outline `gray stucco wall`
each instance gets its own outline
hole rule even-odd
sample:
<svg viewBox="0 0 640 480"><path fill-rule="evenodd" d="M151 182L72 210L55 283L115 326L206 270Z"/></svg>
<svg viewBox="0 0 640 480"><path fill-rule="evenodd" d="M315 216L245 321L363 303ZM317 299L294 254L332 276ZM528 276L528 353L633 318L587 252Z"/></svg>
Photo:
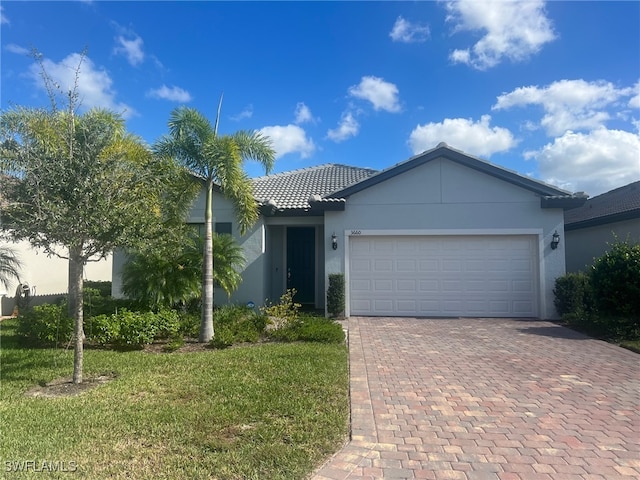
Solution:
<svg viewBox="0 0 640 480"><path fill-rule="evenodd" d="M325 212L325 237L326 275L345 271L345 245L353 231L366 232L401 231L405 234L437 235L444 234L523 234L536 235L539 240L539 315L544 318L557 318L553 302L553 289L555 278L563 274L565 270L563 223L563 213L561 209L540 209L540 197L534 193L445 159L433 161L348 197L345 212ZM549 246L552 234L557 230L562 239L557 250L552 250ZM334 231L338 235L339 249L334 251L330 246L330 236Z"/></svg>
<svg viewBox="0 0 640 480"><path fill-rule="evenodd" d="M599 257L609 250L609 246L616 241L616 237L620 241L624 241L628 240L633 243L640 243L640 219L636 219L579 229L566 231L566 270L570 272L587 271L592 264L594 259Z"/></svg>
<svg viewBox="0 0 640 480"><path fill-rule="evenodd" d="M252 300L257 306L261 304L267 296L265 289L265 257L264 253L265 243L265 230L262 218L245 235L240 235L234 210L230 202L219 193L214 192L213 205L213 223L220 222L232 222L233 236L243 249L245 257L245 266L242 271L243 281L238 289L229 296L222 288L214 288L215 304L222 304L230 302L244 304ZM121 289L121 276L120 271L126 258L122 251L118 251L114 254L113 263L113 280L112 291L115 296L122 296ZM204 224L205 195L203 190L197 198L192 207L188 221L189 223Z"/></svg>

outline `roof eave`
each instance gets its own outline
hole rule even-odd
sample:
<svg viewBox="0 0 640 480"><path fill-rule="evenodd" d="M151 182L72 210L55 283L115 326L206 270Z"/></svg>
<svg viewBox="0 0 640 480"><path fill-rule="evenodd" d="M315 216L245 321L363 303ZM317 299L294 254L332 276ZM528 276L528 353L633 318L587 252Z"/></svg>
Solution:
<svg viewBox="0 0 640 480"><path fill-rule="evenodd" d="M636 220L640 218L640 209L634 209L609 215L605 215L571 223L565 223L565 231L568 231L604 225L616 222L630 220Z"/></svg>
<svg viewBox="0 0 640 480"><path fill-rule="evenodd" d="M563 196L544 196L540 198L541 208L545 209L552 208L561 208L564 210L574 209L582 206L589 197L583 193L576 193L578 194Z"/></svg>

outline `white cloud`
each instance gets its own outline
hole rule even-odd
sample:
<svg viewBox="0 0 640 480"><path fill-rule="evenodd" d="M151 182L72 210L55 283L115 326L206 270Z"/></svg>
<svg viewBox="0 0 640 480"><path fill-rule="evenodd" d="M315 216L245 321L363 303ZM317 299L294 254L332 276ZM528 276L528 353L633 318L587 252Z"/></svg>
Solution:
<svg viewBox="0 0 640 480"><path fill-rule="evenodd" d="M163 99L176 102L183 103L187 103L191 101L192 97L189 92L177 86L169 87L162 85L162 87L156 89L152 89L147 92L147 96L154 98Z"/></svg>
<svg viewBox="0 0 640 480"><path fill-rule="evenodd" d="M453 51L450 56L453 62L464 63L481 70L495 66L505 58L514 61L521 61L536 53L544 44L556 39L550 20L546 16L544 8L545 2L541 0L501 0L495 1L459 0L446 2L448 13L447 20L455 23L454 31L484 32L484 36L472 47Z"/></svg>
<svg viewBox="0 0 640 480"><path fill-rule="evenodd" d="M249 104L239 113L230 117L233 121L240 121L246 118L251 118L253 115L253 105Z"/></svg>
<svg viewBox="0 0 640 480"><path fill-rule="evenodd" d="M605 192L640 179L640 135L625 131L601 128L588 133L580 133L568 132L538 150L525 153L525 158L537 160L540 174L544 180L572 191L584 191L592 196Z"/></svg>
<svg viewBox="0 0 640 480"><path fill-rule="evenodd" d="M389 34L393 41L407 43L424 42L430 37L430 30L428 26L410 22L406 20L401 16L399 16L393 26L392 30Z"/></svg>
<svg viewBox="0 0 640 480"><path fill-rule="evenodd" d="M373 76L363 76L359 85L350 87L348 92L351 96L369 101L373 106L375 110L384 110L390 112L399 112L401 109L398 98L399 92L396 85L385 81L381 78Z"/></svg>
<svg viewBox="0 0 640 480"><path fill-rule="evenodd" d="M557 136L564 134L567 130L588 130L603 127L612 115L605 109L617 106L620 99L630 96L638 91L631 88L617 89L612 83L603 81L588 82L580 79L578 80L563 80L555 82L546 87L542 88L535 86L521 87L509 93L500 95L492 109L497 110L521 106L534 105L542 106L545 113L541 123L548 135ZM634 99L630 99L629 106L633 103Z"/></svg>
<svg viewBox="0 0 640 480"><path fill-rule="evenodd" d="M515 146L517 142L509 130L501 127L493 127L489 125L491 119L490 115L483 115L479 122L474 122L470 119L459 118L447 119L440 123L430 123L417 126L411 133L409 139L409 145L414 154L417 154L434 147L441 142L445 142L452 147L473 155L489 157L494 153L508 150Z"/></svg>
<svg viewBox="0 0 640 480"><path fill-rule="evenodd" d="M143 42L142 38L135 34L133 34L133 38L127 38L123 35L116 36L116 45L113 50L115 54L120 54L124 55L132 66L136 66L142 63L144 60L145 55L143 49Z"/></svg>
<svg viewBox="0 0 640 480"><path fill-rule="evenodd" d="M0 6L0 24L9 24L10 22L8 18L4 13L4 8L1 4Z"/></svg>
<svg viewBox="0 0 640 480"><path fill-rule="evenodd" d="M360 125L356 118L354 116L352 112L344 112L336 129L330 129L327 133L327 137L334 142L338 143L358 134Z"/></svg>
<svg viewBox="0 0 640 480"><path fill-rule="evenodd" d="M270 138L274 149L276 153L276 159L290 153L299 153L302 158L310 156L315 150L315 145L312 139L308 138L304 129L296 125L291 124L284 126L267 126L259 130L260 133Z"/></svg>
<svg viewBox="0 0 640 480"><path fill-rule="evenodd" d="M300 124L308 122L314 122L315 120L308 106L304 102L300 102L296 104L295 117L295 123Z"/></svg>
<svg viewBox="0 0 640 480"><path fill-rule="evenodd" d="M113 81L105 70L96 67L90 58L77 53L72 53L58 63L46 58L41 61L45 70L60 91L55 93L65 94L74 88L74 83L76 79L76 72L80 64L78 79L77 92L79 96L80 106L85 109L95 107L105 108L122 114L124 118L129 118L137 113L134 109L123 103L115 101L116 93L113 88ZM45 87L41 75L41 69L39 63L33 63L29 69L29 74L37 87L44 91Z"/></svg>
<svg viewBox="0 0 640 480"><path fill-rule="evenodd" d="M634 85L633 90L634 94L630 100L629 101L628 106L635 109L640 109L640 81Z"/></svg>
<svg viewBox="0 0 640 480"><path fill-rule="evenodd" d="M31 53L30 50L24 47L12 43L5 46L5 50L12 53L23 55L28 55Z"/></svg>

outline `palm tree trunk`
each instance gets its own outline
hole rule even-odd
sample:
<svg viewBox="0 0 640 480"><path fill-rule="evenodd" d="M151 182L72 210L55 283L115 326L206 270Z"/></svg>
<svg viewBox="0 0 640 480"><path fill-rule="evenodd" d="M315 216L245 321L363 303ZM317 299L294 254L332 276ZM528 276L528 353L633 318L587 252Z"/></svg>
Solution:
<svg viewBox="0 0 640 480"><path fill-rule="evenodd" d="M68 315L74 319L74 360L73 383L78 384L82 383L83 377L83 344L84 340L83 319L83 274L84 260L82 256L82 248L75 246L70 248L69 257L69 262L68 281L69 285L68 308Z"/></svg>
<svg viewBox="0 0 640 480"><path fill-rule="evenodd" d="M203 258L202 307L202 315L199 342L208 342L214 337L213 318L214 292L213 275L213 243L212 226L213 180L207 180L207 185L205 211L205 236Z"/></svg>

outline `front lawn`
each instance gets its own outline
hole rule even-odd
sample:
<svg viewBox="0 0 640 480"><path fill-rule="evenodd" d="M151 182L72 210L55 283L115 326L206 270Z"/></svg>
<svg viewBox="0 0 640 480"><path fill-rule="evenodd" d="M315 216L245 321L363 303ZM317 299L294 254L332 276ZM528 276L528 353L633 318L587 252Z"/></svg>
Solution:
<svg viewBox="0 0 640 480"><path fill-rule="evenodd" d="M34 478L34 470L58 469L53 478L202 479L304 479L346 440L348 428L348 384L347 351L345 344L293 343L268 343L248 347L181 353L161 353L136 350L123 352L95 349L85 350L85 379L102 374L115 375L115 379L73 397L45 398L28 397L24 394L35 386L72 374L73 350L23 348L15 336L16 320L5 320L0 325L0 470L10 478Z"/></svg>

